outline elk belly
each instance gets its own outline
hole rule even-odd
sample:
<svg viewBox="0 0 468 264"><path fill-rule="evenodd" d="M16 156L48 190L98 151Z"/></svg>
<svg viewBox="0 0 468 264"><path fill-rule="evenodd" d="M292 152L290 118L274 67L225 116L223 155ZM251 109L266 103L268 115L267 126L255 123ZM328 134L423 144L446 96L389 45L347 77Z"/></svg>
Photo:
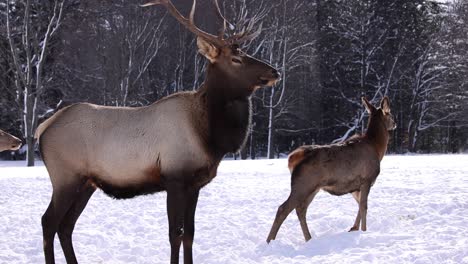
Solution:
<svg viewBox="0 0 468 264"><path fill-rule="evenodd" d="M132 198L139 195L144 195L162 191L165 190L161 180L162 176L160 167L156 164L143 170L135 170L132 172L125 173L126 170L120 170L120 172L114 171L114 175L111 176L109 172L92 173L88 178L94 185L104 191L109 196L115 199L125 199Z"/></svg>
<svg viewBox="0 0 468 264"><path fill-rule="evenodd" d="M344 181L345 182L340 182L332 184L322 187L322 191L323 190L333 195L339 196L357 191L359 191L360 187L360 182Z"/></svg>

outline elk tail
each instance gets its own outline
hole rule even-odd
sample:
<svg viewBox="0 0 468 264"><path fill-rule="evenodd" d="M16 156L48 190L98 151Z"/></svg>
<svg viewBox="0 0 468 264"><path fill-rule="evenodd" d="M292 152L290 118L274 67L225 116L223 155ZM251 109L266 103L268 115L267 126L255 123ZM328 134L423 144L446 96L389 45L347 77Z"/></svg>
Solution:
<svg viewBox="0 0 468 264"><path fill-rule="evenodd" d="M301 163L302 163L307 156L314 148L310 146L301 146L289 154L288 159L288 167L291 173L292 173L295 168Z"/></svg>

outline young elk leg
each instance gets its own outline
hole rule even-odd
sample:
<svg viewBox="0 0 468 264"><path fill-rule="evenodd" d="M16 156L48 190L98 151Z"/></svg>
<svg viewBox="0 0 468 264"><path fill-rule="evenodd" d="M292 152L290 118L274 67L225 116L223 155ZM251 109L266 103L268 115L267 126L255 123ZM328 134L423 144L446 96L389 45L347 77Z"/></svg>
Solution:
<svg viewBox="0 0 468 264"><path fill-rule="evenodd" d="M73 184L66 186L60 186L60 189L53 190L51 201L46 211L42 217L43 239L43 245L44 249L45 261L47 264L51 264L55 263L54 254L54 241L55 235L59 229L59 225L65 215L77 197L77 193L76 190L80 188L79 184L74 185Z"/></svg>
<svg viewBox="0 0 468 264"><path fill-rule="evenodd" d="M185 189L182 183L177 182L167 183L167 211L169 226L169 237L171 248L171 259L170 263L175 264L179 264L179 253L182 240L184 233L184 224L185 202Z"/></svg>
<svg viewBox="0 0 468 264"><path fill-rule="evenodd" d="M86 183L82 188L79 193L79 195L68 211L59 225L58 234L60 241L66 260L67 264L74 263L78 263L74 251L72 241L72 235L76 222L87 204L90 198L94 192L96 188L89 183Z"/></svg>
<svg viewBox="0 0 468 264"><path fill-rule="evenodd" d="M311 236L309 230L306 220L306 216L308 207L318 192L318 190L309 195L297 208L296 206L296 212L299 219L302 231L306 242L310 240Z"/></svg>
<svg viewBox="0 0 468 264"><path fill-rule="evenodd" d="M183 239L184 257L184 263L188 264L189 263L193 263L192 252L192 247L194 236L195 226L194 222L196 207L198 199L199 193L199 189L196 189L189 192L186 198L185 210L184 227Z"/></svg>
<svg viewBox="0 0 468 264"><path fill-rule="evenodd" d="M360 196L359 209L359 213L361 216L361 229L362 231L366 231L366 220L367 212L368 204L367 206L368 197L370 189L370 184L363 184L360 189Z"/></svg>
<svg viewBox="0 0 468 264"><path fill-rule="evenodd" d="M360 208L359 209L360 199L360 192L358 191L356 191L352 193L353 198L355 199L358 204L358 211L354 224L350 229L349 232L354 231L360 230L359 229L359 227L361 219Z"/></svg>
<svg viewBox="0 0 468 264"><path fill-rule="evenodd" d="M290 195L288 199L278 208L276 216L274 221L267 239L267 243L268 243L272 240L276 240L275 239L280 227L284 221L290 213L296 206L297 204L297 200L292 197L292 195Z"/></svg>
<svg viewBox="0 0 468 264"><path fill-rule="evenodd" d="M312 200L315 194L313 193L317 193L319 189L315 188L312 194L305 191L301 188L296 188L296 184L293 184L292 189L290 195L286 201L278 208L276 216L267 239L268 244L271 240L275 240L277 234L282 224L292 210L298 207L303 207L299 209L298 215L301 222L301 228L303 225L305 222L305 229L303 226L303 231L306 229L310 236L305 219L305 215L308 205ZM307 204L306 206L299 205L300 201ZM307 241L307 235L308 234L304 233L305 237ZM309 198L311 201L307 202Z"/></svg>

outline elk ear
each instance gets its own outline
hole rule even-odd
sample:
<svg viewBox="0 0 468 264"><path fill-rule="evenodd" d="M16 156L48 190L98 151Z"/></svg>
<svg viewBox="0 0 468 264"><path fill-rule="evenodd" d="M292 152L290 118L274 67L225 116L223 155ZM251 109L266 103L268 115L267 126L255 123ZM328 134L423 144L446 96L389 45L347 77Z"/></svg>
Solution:
<svg viewBox="0 0 468 264"><path fill-rule="evenodd" d="M219 54L219 49L215 46L201 37L198 37L197 40L197 45L199 49L199 53L206 57L211 63L214 63L216 60Z"/></svg>
<svg viewBox="0 0 468 264"><path fill-rule="evenodd" d="M381 101L380 106L381 109L386 113L390 113L390 108L389 99L386 95Z"/></svg>
<svg viewBox="0 0 468 264"><path fill-rule="evenodd" d="M364 97L361 97L362 102L366 109L369 114L370 114L375 110L376 110L374 106Z"/></svg>

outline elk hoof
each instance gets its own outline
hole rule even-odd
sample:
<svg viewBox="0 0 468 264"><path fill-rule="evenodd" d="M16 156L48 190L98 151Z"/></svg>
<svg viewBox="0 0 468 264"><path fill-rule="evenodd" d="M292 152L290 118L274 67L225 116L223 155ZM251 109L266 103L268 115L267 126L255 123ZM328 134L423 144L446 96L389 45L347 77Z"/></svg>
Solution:
<svg viewBox="0 0 468 264"><path fill-rule="evenodd" d="M354 227L350 228L350 230L348 232L358 231L359 230L358 227L352 226Z"/></svg>

